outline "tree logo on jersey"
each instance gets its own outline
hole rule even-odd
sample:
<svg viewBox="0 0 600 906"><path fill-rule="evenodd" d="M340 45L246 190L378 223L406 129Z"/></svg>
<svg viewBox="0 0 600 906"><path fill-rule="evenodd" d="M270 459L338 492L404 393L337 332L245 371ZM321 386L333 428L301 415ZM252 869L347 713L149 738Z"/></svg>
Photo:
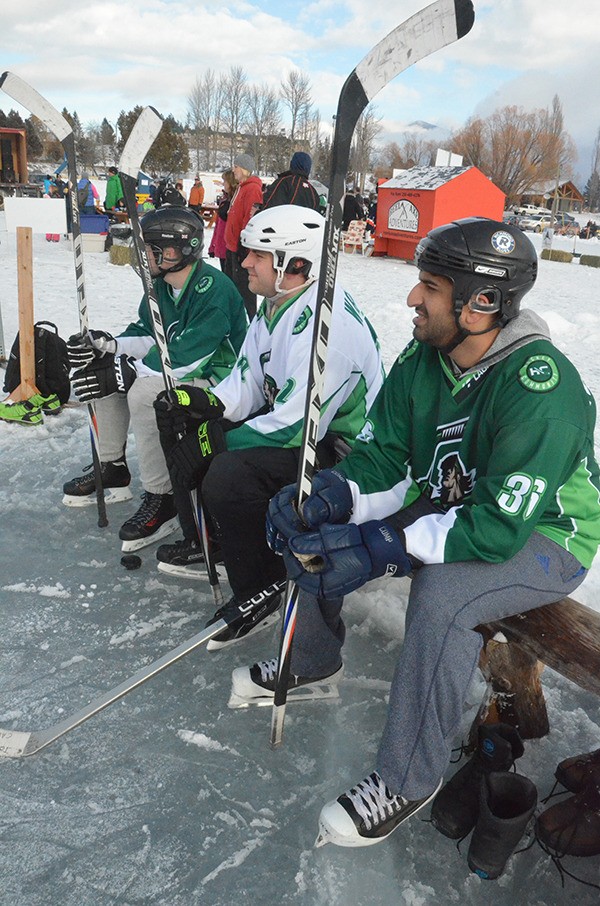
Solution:
<svg viewBox="0 0 600 906"><path fill-rule="evenodd" d="M295 335L302 333L309 323L312 316L312 312L311 308L307 305L302 312L298 318L292 330L292 334Z"/></svg>
<svg viewBox="0 0 600 906"><path fill-rule="evenodd" d="M509 232L502 230L493 233L490 241L495 251L501 254L511 254L515 248L515 241L513 236Z"/></svg>
<svg viewBox="0 0 600 906"><path fill-rule="evenodd" d="M274 379L269 375L265 373L263 383L263 394L271 412L273 409L275 400L279 392L279 389Z"/></svg>
<svg viewBox="0 0 600 906"><path fill-rule="evenodd" d="M374 427L371 421L367 420L361 431L356 438L357 440L362 442L367 443L371 442L374 438Z"/></svg>
<svg viewBox="0 0 600 906"><path fill-rule="evenodd" d="M213 277L209 275L204 275L198 282L195 286L195 291L200 294L207 292L212 286L214 281Z"/></svg>
<svg viewBox="0 0 600 906"><path fill-rule="evenodd" d="M553 390L560 382L560 376L558 368L553 358L542 355L530 357L521 368L519 372L519 381L528 390L539 393Z"/></svg>
<svg viewBox="0 0 600 906"><path fill-rule="evenodd" d="M463 500L472 493L474 485L474 471L468 472L465 467L458 453L450 453L438 462L437 470L438 476L438 483L435 487L431 499L439 500L440 504L445 507L452 507L462 504Z"/></svg>

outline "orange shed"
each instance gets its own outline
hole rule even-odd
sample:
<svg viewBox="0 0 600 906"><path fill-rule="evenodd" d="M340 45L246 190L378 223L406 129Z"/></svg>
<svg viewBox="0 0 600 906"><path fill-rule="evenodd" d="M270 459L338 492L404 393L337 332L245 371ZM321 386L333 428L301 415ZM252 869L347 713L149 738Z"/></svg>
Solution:
<svg viewBox="0 0 600 906"><path fill-rule="evenodd" d="M379 185L374 250L374 254L412 260L418 241L432 229L456 219L471 216L483 216L501 221L506 197L477 167L433 167L414 167Z"/></svg>

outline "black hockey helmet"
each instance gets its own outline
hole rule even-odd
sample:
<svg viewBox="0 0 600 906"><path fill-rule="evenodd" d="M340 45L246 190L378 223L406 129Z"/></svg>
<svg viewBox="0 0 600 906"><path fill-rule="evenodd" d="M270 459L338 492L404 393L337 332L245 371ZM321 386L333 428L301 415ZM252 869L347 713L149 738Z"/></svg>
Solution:
<svg viewBox="0 0 600 906"><path fill-rule="evenodd" d="M497 325L503 326L518 314L522 297L533 287L537 276L538 261L536 250L531 242L518 227L481 217L472 217L458 220L432 230L418 243L414 260L417 267L430 273L447 277L453 281L453 299L457 322L464 305L470 302L473 309L487 313L499 312Z"/></svg>
<svg viewBox="0 0 600 906"><path fill-rule="evenodd" d="M141 218L141 225L144 241L152 248L157 265L161 263L163 248L172 247L179 249L183 257L179 263L170 269L171 272L178 271L200 259L203 251L204 221L196 212L186 208L168 205L149 212Z"/></svg>

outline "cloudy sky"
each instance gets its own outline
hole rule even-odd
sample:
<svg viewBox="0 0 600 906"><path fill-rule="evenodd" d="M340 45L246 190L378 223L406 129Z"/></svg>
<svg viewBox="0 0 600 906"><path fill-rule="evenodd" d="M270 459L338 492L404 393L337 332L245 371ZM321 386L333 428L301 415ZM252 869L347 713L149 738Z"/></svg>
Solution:
<svg viewBox="0 0 600 906"><path fill-rule="evenodd" d="M304 69L311 78L314 101L325 124L330 123L345 76L371 47L393 27L419 9L424 0L293 0L182 2L178 0L54 0L18 0L3 5L0 68L15 71L59 107L77 111L83 124L106 117L113 123L121 110L148 103L185 121L187 96L196 78L208 68L225 72L232 64L244 66L251 82L266 82L275 87L291 68ZM592 147L600 125L600 14L597 0L474 0L477 21L468 37L405 72L375 100L388 139L396 138L411 121L422 120L453 130L475 113L487 114L498 106L513 104L529 109L549 106L555 93L562 99L566 126L581 153L576 168L585 182L590 173ZM9 110L12 100L0 96L0 108Z"/></svg>

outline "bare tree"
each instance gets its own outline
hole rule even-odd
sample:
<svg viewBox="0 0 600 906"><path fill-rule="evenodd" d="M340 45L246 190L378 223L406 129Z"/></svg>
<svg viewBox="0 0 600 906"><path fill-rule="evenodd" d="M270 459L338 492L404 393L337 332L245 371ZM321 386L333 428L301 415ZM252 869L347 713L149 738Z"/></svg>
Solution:
<svg viewBox="0 0 600 906"><path fill-rule="evenodd" d="M223 95L221 109L221 121L223 129L230 134L230 156L232 162L238 151L237 138L247 117L248 95L247 76L242 66L232 66L224 79L223 86Z"/></svg>
<svg viewBox="0 0 600 906"><path fill-rule="evenodd" d="M197 170L201 169L201 159L208 170L216 164L216 138L221 122L225 78L217 77L212 69L208 69L201 79L197 78L187 99L188 111L188 124L193 137L193 149L195 157L195 165Z"/></svg>
<svg viewBox="0 0 600 906"><path fill-rule="evenodd" d="M517 199L537 185L555 178L558 170L566 177L570 172L576 154L572 140L564 130L562 111L559 99L555 96L551 110L541 109L528 112L514 106L508 106L495 111L485 119L478 117L470 119L462 130L454 135L450 144L453 152L463 155L466 161L482 170L507 196L511 201Z"/></svg>
<svg viewBox="0 0 600 906"><path fill-rule="evenodd" d="M289 110L291 119L290 134L290 150L292 150L298 137L298 131L306 131L310 116L312 105L310 80L306 74L298 70L291 70L281 84L281 99L283 103Z"/></svg>
<svg viewBox="0 0 600 906"><path fill-rule="evenodd" d="M376 108L373 104L369 104L359 118L355 129L350 158L350 169L353 173L354 183L363 192L367 172L370 168L375 146L375 141L382 130L381 118L376 115Z"/></svg>
<svg viewBox="0 0 600 906"><path fill-rule="evenodd" d="M270 88L265 84L251 86L248 92L248 98L246 122L249 132L249 139L258 171L276 171L279 167L281 151L280 142L281 115L279 98L276 91Z"/></svg>

